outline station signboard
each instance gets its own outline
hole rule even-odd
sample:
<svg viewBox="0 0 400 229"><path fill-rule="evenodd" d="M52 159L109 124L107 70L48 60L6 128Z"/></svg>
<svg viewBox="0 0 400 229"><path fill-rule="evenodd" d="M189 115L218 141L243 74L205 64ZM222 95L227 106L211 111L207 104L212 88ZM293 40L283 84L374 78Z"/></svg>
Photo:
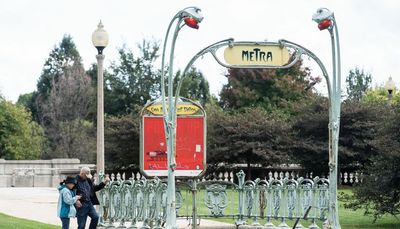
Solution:
<svg viewBox="0 0 400 229"><path fill-rule="evenodd" d="M206 122L204 109L198 104L188 101L182 102L177 105L176 150L176 169L175 173L177 177L197 177L203 174L206 166ZM167 177L168 173L167 149L162 108L160 101L156 101L144 107L142 112L141 129L141 170L147 176Z"/></svg>
<svg viewBox="0 0 400 229"><path fill-rule="evenodd" d="M227 47L224 51L224 59L229 65L236 66L246 67L247 66L274 67L287 65L290 59L290 54L288 49L279 45L275 43L257 44L256 43L252 44L233 43L232 45Z"/></svg>

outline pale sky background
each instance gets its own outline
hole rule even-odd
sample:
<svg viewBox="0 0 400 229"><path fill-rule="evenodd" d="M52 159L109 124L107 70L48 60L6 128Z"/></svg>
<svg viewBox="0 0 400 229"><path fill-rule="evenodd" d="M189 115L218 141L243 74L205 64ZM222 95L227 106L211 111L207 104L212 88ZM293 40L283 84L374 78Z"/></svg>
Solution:
<svg viewBox="0 0 400 229"><path fill-rule="evenodd" d="M142 1L124 0L114 1L98 0L94 1L84 0L48 0L32 1L10 0L1 2L0 9L0 92L9 100L16 101L19 95L35 90L44 62L52 48L60 41L66 32L72 36L87 69L95 60L96 51L91 42L91 35L101 18L110 36L110 43L104 52L106 56L106 67L117 58L117 48L125 43L132 49L145 38L154 38L159 41L163 39L169 22L176 12L187 6L197 6L201 8L204 19L198 31L186 27L181 32L177 43L175 69L183 68L189 59L202 48L219 40L232 37L236 40L273 41L282 38L301 44L317 54L331 73L331 57L330 40L327 31L319 31L316 24L310 18L318 7L327 7L334 11L338 22L342 54L342 82L350 69L358 66L373 74L373 85L383 85L391 74L398 88L400 84L400 0L339 0L335 1L315 0L259 0L247 0L235 1L231 0L171 1L158 1L150 0ZM195 64L210 82L211 92L217 94L226 79L223 75L224 70L209 55ZM311 64L315 76L321 74L317 67ZM322 93L326 90L321 86Z"/></svg>

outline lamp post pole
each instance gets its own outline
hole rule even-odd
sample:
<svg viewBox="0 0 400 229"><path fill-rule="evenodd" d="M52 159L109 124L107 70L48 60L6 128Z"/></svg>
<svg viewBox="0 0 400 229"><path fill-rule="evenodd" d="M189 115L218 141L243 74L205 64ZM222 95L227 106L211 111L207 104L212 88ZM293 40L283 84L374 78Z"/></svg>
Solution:
<svg viewBox="0 0 400 229"><path fill-rule="evenodd" d="M339 221L337 195L338 179L338 146L340 126L341 95L341 72L340 49L338 27L333 12L325 8L320 8L313 16L313 20L318 23L318 29L323 30L328 29L330 34L332 50L332 69L333 69L330 101L329 118L329 178L329 203L328 210L329 208L328 223L328 228L337 229L341 228Z"/></svg>
<svg viewBox="0 0 400 229"><path fill-rule="evenodd" d="M198 24L202 21L203 17L200 13L200 9L196 7L188 7L178 12L171 21L168 27L164 41L162 57L161 91L162 101L162 107L164 119L164 124L167 147L168 178L167 191L166 229L170 229L177 228L176 219L175 175L176 163L175 156L176 119L176 111L173 100L178 101L180 96L173 96L173 66L175 46L176 40L180 30L185 24L192 28L198 29ZM165 84L165 56L169 34L172 27L176 21L176 26L173 35L170 50L170 56L168 70L168 97L166 97Z"/></svg>
<svg viewBox="0 0 400 229"><path fill-rule="evenodd" d="M104 172L104 140L104 94L103 63L105 57L103 53L104 48L108 45L108 34L104 29L101 20L97 29L93 32L92 37L92 41L98 52L96 56L97 62L97 123L97 159L96 166L97 174L99 175Z"/></svg>
<svg viewBox="0 0 400 229"><path fill-rule="evenodd" d="M105 56L103 54L99 54L97 55L96 55L98 67L97 72L98 81L97 86L97 174L100 174L100 172L104 172L104 92L103 87L104 89L103 82L103 64Z"/></svg>
<svg viewBox="0 0 400 229"><path fill-rule="evenodd" d="M391 76L390 76L388 80L385 85L385 88L388 92L388 105L390 108L392 104L393 94L395 88L395 84Z"/></svg>

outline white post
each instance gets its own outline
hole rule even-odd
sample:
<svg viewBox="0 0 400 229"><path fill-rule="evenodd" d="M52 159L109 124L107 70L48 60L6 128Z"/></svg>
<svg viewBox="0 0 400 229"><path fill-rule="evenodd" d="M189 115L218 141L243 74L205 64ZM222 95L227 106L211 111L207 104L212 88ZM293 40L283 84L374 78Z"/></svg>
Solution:
<svg viewBox="0 0 400 229"><path fill-rule="evenodd" d="M104 172L104 117L104 98L103 81L104 83L103 76L103 67L104 57L106 57L102 54L97 54L99 55L96 55L98 65L97 74L98 79L97 80L97 135L97 167L96 165L97 170L97 174L100 174L100 172Z"/></svg>

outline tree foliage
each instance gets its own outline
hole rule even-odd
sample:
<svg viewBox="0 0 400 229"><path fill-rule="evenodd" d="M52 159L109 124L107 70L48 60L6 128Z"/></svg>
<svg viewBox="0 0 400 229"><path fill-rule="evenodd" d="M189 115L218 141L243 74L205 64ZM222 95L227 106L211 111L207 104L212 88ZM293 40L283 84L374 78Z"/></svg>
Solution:
<svg viewBox="0 0 400 229"><path fill-rule="evenodd" d="M43 130L36 122L32 121L31 114L23 107L19 105L15 105L7 101L0 97L0 158L4 158L9 160L32 159L38 159L45 146L45 140L43 134Z"/></svg>
<svg viewBox="0 0 400 229"><path fill-rule="evenodd" d="M123 170L133 168L138 168L139 162L139 137L140 139L139 120L137 113L135 116L131 115L116 116L112 116L106 117L105 122L105 155L106 165L107 169L116 170Z"/></svg>
<svg viewBox="0 0 400 229"><path fill-rule="evenodd" d="M37 83L37 88L34 92L26 94L20 95L18 100L20 104L24 105L32 114L34 120L40 124L43 119L43 109L42 105L46 103L48 98L50 95L53 83L58 81L60 77L64 74L64 69L73 65L74 62L80 62L81 58L74 42L71 36L66 34L62 38L61 42L54 47L49 54L49 57L45 61L42 71Z"/></svg>
<svg viewBox="0 0 400 229"><path fill-rule="evenodd" d="M60 76L64 73L64 68L70 66L75 62L80 62L81 58L74 42L71 36L66 34L63 37L61 42L56 46L53 49L50 53L48 58L45 62L42 72L37 84L37 90L40 96L46 98L50 94L53 81L57 81Z"/></svg>
<svg viewBox="0 0 400 229"><path fill-rule="evenodd" d="M367 90L365 94L362 99L362 102L372 104L388 104L388 90L383 87L379 87L380 86ZM396 105L400 104L400 93L396 93L396 90L393 90L395 91L391 94L393 95L392 101L392 105L396 106Z"/></svg>
<svg viewBox="0 0 400 229"><path fill-rule="evenodd" d="M400 215L400 139L400 109L398 107L393 110L387 111L385 114L385 119L383 123L379 128L375 138L372 142L373 147L378 153L370 158L370 162L363 169L363 181L355 190L354 197L347 206L356 209L360 208L364 209L366 214L372 214L376 220L377 219L385 214L390 214L396 216Z"/></svg>
<svg viewBox="0 0 400 229"><path fill-rule="evenodd" d="M362 168L376 152L373 148L371 142L376 136L376 131L382 120L382 113L387 108L383 106L359 103L355 101L348 101L342 104L339 143L339 168L345 168L353 170ZM293 130L296 134L292 144L294 156L308 171L312 171L317 174L328 174L328 143L329 138L328 127L329 120L328 107L328 102L326 98L316 98L312 103L306 104L298 113L300 114L293 118Z"/></svg>
<svg viewBox="0 0 400 229"><path fill-rule="evenodd" d="M328 157L328 124L329 122L328 105L326 98L317 97L313 102L306 104L297 112L300 114L293 118L292 123L292 129L295 134L295 139L291 145L294 158L308 171L312 171L317 174L327 173Z"/></svg>
<svg viewBox="0 0 400 229"><path fill-rule="evenodd" d="M30 92L32 93L27 93L19 95L18 99L16 104L24 107L29 111L31 112L35 110L35 103L34 105L33 100L34 92Z"/></svg>
<svg viewBox="0 0 400 229"><path fill-rule="evenodd" d="M50 144L50 150L45 157L54 158L62 157L73 158L78 158L85 162L93 162L95 150L95 137L93 124L88 119L90 113L93 112L94 97L94 93L89 76L87 76L81 62L76 62L70 67L66 67L62 76L57 81L53 80L49 97L43 107L42 123L45 128L45 132Z"/></svg>
<svg viewBox="0 0 400 229"><path fill-rule="evenodd" d="M272 165L289 162L287 150L289 139L290 126L283 120L278 119L261 108L248 108L239 113L229 113L215 106L207 106L208 116L208 134L207 138L208 146L208 163L215 164L225 162L229 164L236 163L247 163L250 174L250 164Z"/></svg>
<svg viewBox="0 0 400 229"><path fill-rule="evenodd" d="M360 69L356 67L356 68L349 71L349 75L346 78L348 99L360 101L363 96L365 93L370 87L372 81L372 77L370 73L364 72L364 70Z"/></svg>
<svg viewBox="0 0 400 229"><path fill-rule="evenodd" d="M155 62L158 57L159 43L153 42L143 41L142 45L139 45L139 54L135 55L131 50L124 46L118 50L119 54L119 58L118 61L113 62L110 68L109 74L105 74L105 113L114 115L127 114L137 110L137 106L142 106L149 100L155 99L159 95L160 85L160 73L154 66Z"/></svg>
<svg viewBox="0 0 400 229"><path fill-rule="evenodd" d="M193 67L186 73L186 77L183 80L180 92L180 96L183 97L193 100L199 101L202 105L205 105L210 99L210 94L208 81L207 81L202 73L195 68ZM174 79L174 88L176 88L178 83L181 79L181 73L182 72L178 71Z"/></svg>
<svg viewBox="0 0 400 229"><path fill-rule="evenodd" d="M231 108L236 109L246 107L253 107L257 106L262 107L268 110L272 110L278 107L283 110L290 101L298 101L304 99L312 94L314 85L320 81L320 78L315 78L311 76L310 69L302 66L302 61L300 61L292 67L288 69L229 69L227 74L228 84L224 85L220 94L221 99L221 103L224 108Z"/></svg>

